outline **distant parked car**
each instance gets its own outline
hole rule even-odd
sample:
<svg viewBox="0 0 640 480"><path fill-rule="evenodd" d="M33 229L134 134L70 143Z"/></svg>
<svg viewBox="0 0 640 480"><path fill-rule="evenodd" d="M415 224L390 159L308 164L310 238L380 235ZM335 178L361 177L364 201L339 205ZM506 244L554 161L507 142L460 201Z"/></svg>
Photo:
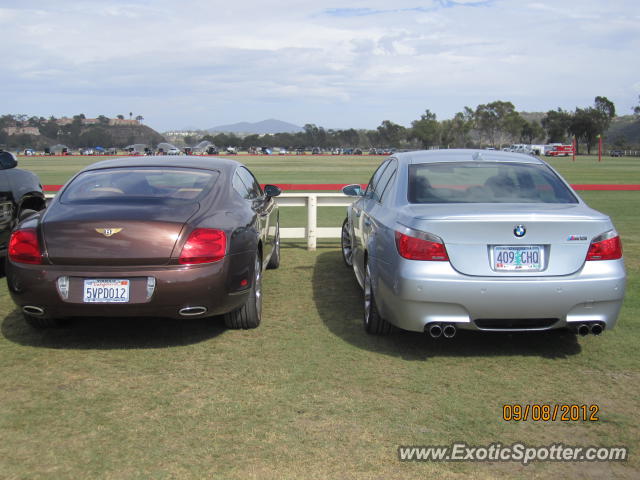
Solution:
<svg viewBox="0 0 640 480"><path fill-rule="evenodd" d="M358 148L355 148L353 151L353 155L362 155L363 153L362 149Z"/></svg>
<svg viewBox="0 0 640 480"><path fill-rule="evenodd" d="M547 164L537 157L522 154L476 150L437 150L396 154L385 160L373 175L364 193L358 184L345 187L343 192L358 198L349 208L342 229L342 256L364 291L364 326L367 333L389 333L394 327L451 338L460 329L496 332L530 332L567 328L581 334L598 334L615 326L624 295L626 278L620 238L609 217L588 207L565 181Z"/></svg>
<svg viewBox="0 0 640 480"><path fill-rule="evenodd" d="M288 155L289 153L287 149L285 148L280 148L278 152L280 156L281 155Z"/></svg>
<svg viewBox="0 0 640 480"><path fill-rule="evenodd" d="M166 151L166 155L180 155L181 153L181 151L177 148L173 147L175 148L171 148Z"/></svg>
<svg viewBox="0 0 640 480"><path fill-rule="evenodd" d="M322 150L318 147L314 147L311 152L313 156L314 155L318 155L322 154Z"/></svg>
<svg viewBox="0 0 640 480"><path fill-rule="evenodd" d="M247 167L233 160L215 157L189 156L179 163L165 156L152 157L127 157L100 162L85 168L68 182L44 212L27 218L12 233L8 247L7 280L9 292L27 322L36 327L54 326L63 318L91 316L112 317L148 316L181 319L223 315L229 328L256 328L261 320L262 294L262 272L264 268L278 268L280 260L280 245L278 207L273 197L281 194L278 187L269 184L263 189Z"/></svg>
<svg viewBox="0 0 640 480"><path fill-rule="evenodd" d="M0 150L0 257L5 258L9 237L12 229L20 220L32 214L45 208L45 199L39 178L33 172L17 168L17 159L12 153Z"/></svg>
<svg viewBox="0 0 640 480"><path fill-rule="evenodd" d="M612 150L610 154L610 156L615 157L620 157L624 156L624 151L620 150Z"/></svg>

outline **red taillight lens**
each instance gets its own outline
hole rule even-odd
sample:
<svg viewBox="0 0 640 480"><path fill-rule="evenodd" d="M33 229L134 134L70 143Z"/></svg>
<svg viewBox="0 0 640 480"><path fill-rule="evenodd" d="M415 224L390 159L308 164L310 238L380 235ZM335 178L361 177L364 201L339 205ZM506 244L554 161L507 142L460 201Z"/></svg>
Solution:
<svg viewBox="0 0 640 480"><path fill-rule="evenodd" d="M448 261L448 257L444 243L431 241L406 235L397 231L395 234L397 248L400 255L404 258L412 260L441 261Z"/></svg>
<svg viewBox="0 0 640 480"><path fill-rule="evenodd" d="M13 262L17 263L38 264L42 264L43 261L38 238L37 233L35 229L15 230L11 235L8 249L9 259Z"/></svg>
<svg viewBox="0 0 640 480"><path fill-rule="evenodd" d="M215 262L223 258L226 252L226 236L223 230L200 228L191 232L181 252L179 259L179 264L198 264Z"/></svg>
<svg viewBox="0 0 640 480"><path fill-rule="evenodd" d="M587 253L586 261L597 260L614 260L622 257L622 246L620 237L617 235L613 237L598 241L597 238L592 242Z"/></svg>

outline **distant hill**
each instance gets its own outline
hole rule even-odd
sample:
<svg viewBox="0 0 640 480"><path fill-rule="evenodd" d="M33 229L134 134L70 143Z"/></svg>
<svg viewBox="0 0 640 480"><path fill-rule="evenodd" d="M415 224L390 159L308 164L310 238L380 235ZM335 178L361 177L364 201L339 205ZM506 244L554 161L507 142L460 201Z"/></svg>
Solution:
<svg viewBox="0 0 640 480"><path fill-rule="evenodd" d="M633 145L636 146L640 145L640 119L632 115L616 116L612 121L610 126L605 135L606 138L611 145L615 143L621 146Z"/></svg>
<svg viewBox="0 0 640 480"><path fill-rule="evenodd" d="M270 119L254 123L246 122L242 122L234 124L217 126L207 129L208 132L213 133L218 132L242 134L264 134L287 133L295 133L302 132L303 128L290 123L274 119Z"/></svg>

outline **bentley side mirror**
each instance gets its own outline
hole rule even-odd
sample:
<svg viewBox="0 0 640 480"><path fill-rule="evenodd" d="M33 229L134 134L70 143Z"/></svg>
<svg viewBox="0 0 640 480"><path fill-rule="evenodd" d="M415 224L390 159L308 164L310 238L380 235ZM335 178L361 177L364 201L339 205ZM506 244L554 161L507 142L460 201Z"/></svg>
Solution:
<svg viewBox="0 0 640 480"><path fill-rule="evenodd" d="M352 184L346 186L342 188L342 191L345 195L355 197L363 196L364 192L362 188L359 184Z"/></svg>
<svg viewBox="0 0 640 480"><path fill-rule="evenodd" d="M0 151L0 169L4 170L13 168L17 166L17 162L16 158L12 153L5 151Z"/></svg>
<svg viewBox="0 0 640 480"><path fill-rule="evenodd" d="M282 192L282 191L279 187L275 185L267 184L264 188L264 192L267 197L275 197L279 196Z"/></svg>

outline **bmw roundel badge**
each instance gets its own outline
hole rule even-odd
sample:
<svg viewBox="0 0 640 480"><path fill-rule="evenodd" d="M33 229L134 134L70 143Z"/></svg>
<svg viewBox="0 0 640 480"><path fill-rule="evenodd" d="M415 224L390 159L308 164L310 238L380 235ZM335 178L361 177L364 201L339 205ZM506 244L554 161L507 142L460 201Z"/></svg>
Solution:
<svg viewBox="0 0 640 480"><path fill-rule="evenodd" d="M524 225L517 225L514 229L513 231L515 236L519 238L523 237L526 233L526 229Z"/></svg>

